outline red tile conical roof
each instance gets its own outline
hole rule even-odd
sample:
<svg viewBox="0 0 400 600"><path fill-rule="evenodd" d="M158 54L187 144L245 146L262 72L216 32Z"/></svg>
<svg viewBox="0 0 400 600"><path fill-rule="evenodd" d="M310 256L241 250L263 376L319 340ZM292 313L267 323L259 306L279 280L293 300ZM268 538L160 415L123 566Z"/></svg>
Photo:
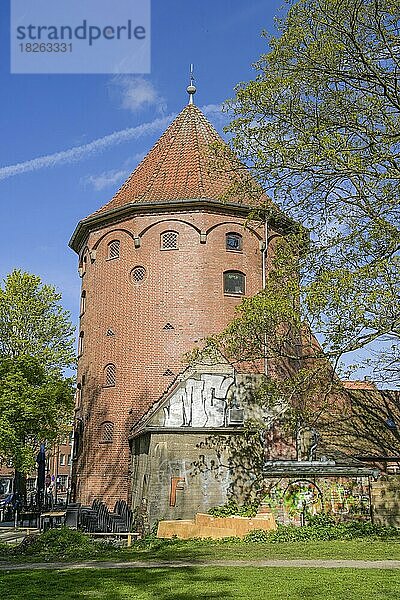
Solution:
<svg viewBox="0 0 400 600"><path fill-rule="evenodd" d="M222 198L230 202L243 203L243 191L234 191L235 183L245 182L258 190L258 196L263 196L262 190L250 176L247 171L227 148L228 158L222 170L217 170L212 166L210 146L213 142L225 143L198 107L193 104L188 104L175 119L149 152L109 202L99 210L96 214L121 207L129 203L152 202L158 203L177 200L208 199L218 200Z"/></svg>

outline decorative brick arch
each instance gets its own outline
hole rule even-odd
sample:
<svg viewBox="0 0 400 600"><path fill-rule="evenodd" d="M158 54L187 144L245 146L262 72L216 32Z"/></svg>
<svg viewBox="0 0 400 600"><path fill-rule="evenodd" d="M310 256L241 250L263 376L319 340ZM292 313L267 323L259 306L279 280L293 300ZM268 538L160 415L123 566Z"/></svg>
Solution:
<svg viewBox="0 0 400 600"><path fill-rule="evenodd" d="M86 254L84 253L89 253L90 251L89 247L86 244L82 249L81 253L80 254L80 259L82 260L84 255Z"/></svg>
<svg viewBox="0 0 400 600"><path fill-rule="evenodd" d="M84 260L85 256L89 257L90 255L90 250L88 246L86 244L83 248L79 257L79 265L81 266Z"/></svg>
<svg viewBox="0 0 400 600"><path fill-rule="evenodd" d="M224 221L220 223L218 223L210 227L206 232L207 235L217 228L227 225L237 226L252 233L257 239L261 241L263 240L263 236L259 234L252 228L244 225L244 224L237 221Z"/></svg>
<svg viewBox="0 0 400 600"><path fill-rule="evenodd" d="M93 246L93 250L97 249L104 239L110 235L114 235L117 233L124 233L128 235L133 241L135 237L133 233L126 229L121 228L117 228L109 231L108 231L97 240Z"/></svg>
<svg viewBox="0 0 400 600"><path fill-rule="evenodd" d="M191 223L182 219L171 218L169 219L164 219L151 224L144 228L138 235L141 238L152 228L158 225L161 225L169 223L181 223L187 225L191 228L195 230L200 236L201 232L201 231L198 227Z"/></svg>
<svg viewBox="0 0 400 600"><path fill-rule="evenodd" d="M274 239L278 238L282 238L283 236L281 234L277 233L274 232L272 235L268 236L268 244L274 240Z"/></svg>

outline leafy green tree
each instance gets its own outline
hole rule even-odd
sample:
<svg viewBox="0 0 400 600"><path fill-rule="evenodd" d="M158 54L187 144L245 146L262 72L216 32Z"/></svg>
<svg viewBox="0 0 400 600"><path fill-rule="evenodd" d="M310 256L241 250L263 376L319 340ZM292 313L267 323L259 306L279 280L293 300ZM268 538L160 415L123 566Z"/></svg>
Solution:
<svg viewBox="0 0 400 600"><path fill-rule="evenodd" d="M399 384L400 292L399 247L400 183L400 59L399 28L400 2L396 0L288 0L286 16L278 22L280 37L269 37L269 49L256 64L257 78L236 88L236 97L226 104L234 119L228 127L231 148L215 145L216 165L224 171L231 163L231 149L243 162L232 175L232 190L254 199L253 218L272 223L289 217L290 233L285 240L268 244L269 269L264 290L238 305L236 317L223 333L206 344L222 352L232 362L265 361L267 374L254 399L270 412L268 417L253 425L272 436L274 422L286 440L293 442L298 427L317 428L322 446L329 450L336 449L355 455L398 455L400 450L398 430L400 401L396 394L368 390L351 392L342 387L337 374L342 355L364 347L379 381ZM253 441L245 447L231 448L232 454L239 462L253 456ZM259 187L242 176L243 163L251 170ZM273 202L263 196L263 189L268 192ZM308 231L309 241L304 244L304 231ZM246 469L257 473L258 464Z"/></svg>
<svg viewBox="0 0 400 600"><path fill-rule="evenodd" d="M51 443L65 428L72 415L73 401L72 381L64 377L64 369L75 366L73 330L69 315L60 304L61 297L53 286L42 284L40 277L15 269L4 281L4 285L0 289L0 456L12 461L16 472L27 472L34 467L34 460L41 442Z"/></svg>
<svg viewBox="0 0 400 600"><path fill-rule="evenodd" d="M74 328L70 321L70 315L60 304L61 296L52 285L43 284L38 276L15 269L4 281L4 286L0 288L0 357L16 358L22 355L35 357L47 369L54 369L58 370L73 366L75 362L74 341Z"/></svg>
<svg viewBox="0 0 400 600"><path fill-rule="evenodd" d="M374 356L376 375L394 383L399 380L400 284L399 256L400 176L400 60L399 27L400 2L395 0L290 0L286 16L279 22L280 36L269 38L269 51L256 63L257 75L255 80L238 86L236 96L227 106L233 113L233 120L227 129L232 136L231 147L251 169L280 210L309 230L310 242L307 252L303 252L298 262L300 276L299 289L301 318L318 334L325 352L337 363L343 354L379 342L381 350ZM270 204L255 208L255 216L268 220L272 209ZM259 296L251 305L261 302L261 315L266 305Z"/></svg>
<svg viewBox="0 0 400 600"><path fill-rule="evenodd" d="M61 373L56 373L53 369L49 372L38 359L31 356L21 355L15 358L0 358L0 455L12 460L15 471L26 473L34 467L40 441L46 441L50 445L57 437L62 427L67 425L70 420L73 407L73 385L71 379L65 379Z"/></svg>

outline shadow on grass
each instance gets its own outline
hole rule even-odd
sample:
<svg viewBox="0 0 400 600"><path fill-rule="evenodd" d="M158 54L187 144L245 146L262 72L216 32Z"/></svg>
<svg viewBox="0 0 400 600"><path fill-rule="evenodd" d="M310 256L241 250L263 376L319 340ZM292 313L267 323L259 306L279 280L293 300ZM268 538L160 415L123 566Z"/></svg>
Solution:
<svg viewBox="0 0 400 600"><path fill-rule="evenodd" d="M94 547L84 548L67 544L62 548L46 547L31 553L11 553L9 548L2 552L0 547L0 561L5 561L11 564L39 562L64 562L99 561L129 562L136 561L144 562L173 561L190 562L199 567L206 561L223 560L303 559L319 559L400 560L400 539L390 540L369 539L345 540L266 543L246 543L227 539L223 541L203 540L160 540L154 539L139 542L130 548L116 548L95 544Z"/></svg>
<svg viewBox="0 0 400 600"><path fill-rule="evenodd" d="M175 561L200 563L208 559L219 559L224 552L229 558L232 553L237 556L243 553L243 548L249 546L237 541L223 543L210 540L192 540L184 541L176 539L168 540L148 539L137 542L131 547L116 547L111 544L95 542L84 539L84 544L81 539L69 541L62 538L63 530L51 530L51 533L59 533L59 539L43 540L48 533L39 536L36 540L32 538L32 543L15 547L5 545L0 548L0 561L14 563L36 563L65 562L72 563L95 560L100 562L104 561L123 562L139 561L143 562L166 561ZM77 536L79 532L72 532ZM241 552L239 546L243 546ZM227 549L222 548L227 545Z"/></svg>
<svg viewBox="0 0 400 600"><path fill-rule="evenodd" d="M225 599L233 598L232 592L227 588L232 582L232 578L223 573L190 567L169 569L165 568L152 569L108 570L47 571L15 572L8 574L0 573L0 597L9 600L38 600L73 600L87 598L113 600L149 600L155 598L159 600L191 600L195 598L210 599L220 598Z"/></svg>
<svg viewBox="0 0 400 600"><path fill-rule="evenodd" d="M368 570L344 569L272 568L268 569L252 568L203 568L193 567L189 568L177 568L97 570L14 572L0 576L0 598L7 600L85 600L192 600L196 599L207 600L221 599L226 600L353 600L396 600L400 597L400 574L396 571L372 569Z"/></svg>

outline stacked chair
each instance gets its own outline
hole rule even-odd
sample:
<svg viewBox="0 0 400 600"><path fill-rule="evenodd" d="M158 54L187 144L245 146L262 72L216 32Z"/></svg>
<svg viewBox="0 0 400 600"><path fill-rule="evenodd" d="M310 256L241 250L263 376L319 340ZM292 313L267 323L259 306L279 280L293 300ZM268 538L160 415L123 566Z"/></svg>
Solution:
<svg viewBox="0 0 400 600"><path fill-rule="evenodd" d="M77 528L89 533L118 533L131 531L132 521L132 512L125 501L119 499L114 507L114 511L110 512L107 506L99 500L95 499L91 506L82 506L78 503L68 505L66 511L65 524L70 527Z"/></svg>

